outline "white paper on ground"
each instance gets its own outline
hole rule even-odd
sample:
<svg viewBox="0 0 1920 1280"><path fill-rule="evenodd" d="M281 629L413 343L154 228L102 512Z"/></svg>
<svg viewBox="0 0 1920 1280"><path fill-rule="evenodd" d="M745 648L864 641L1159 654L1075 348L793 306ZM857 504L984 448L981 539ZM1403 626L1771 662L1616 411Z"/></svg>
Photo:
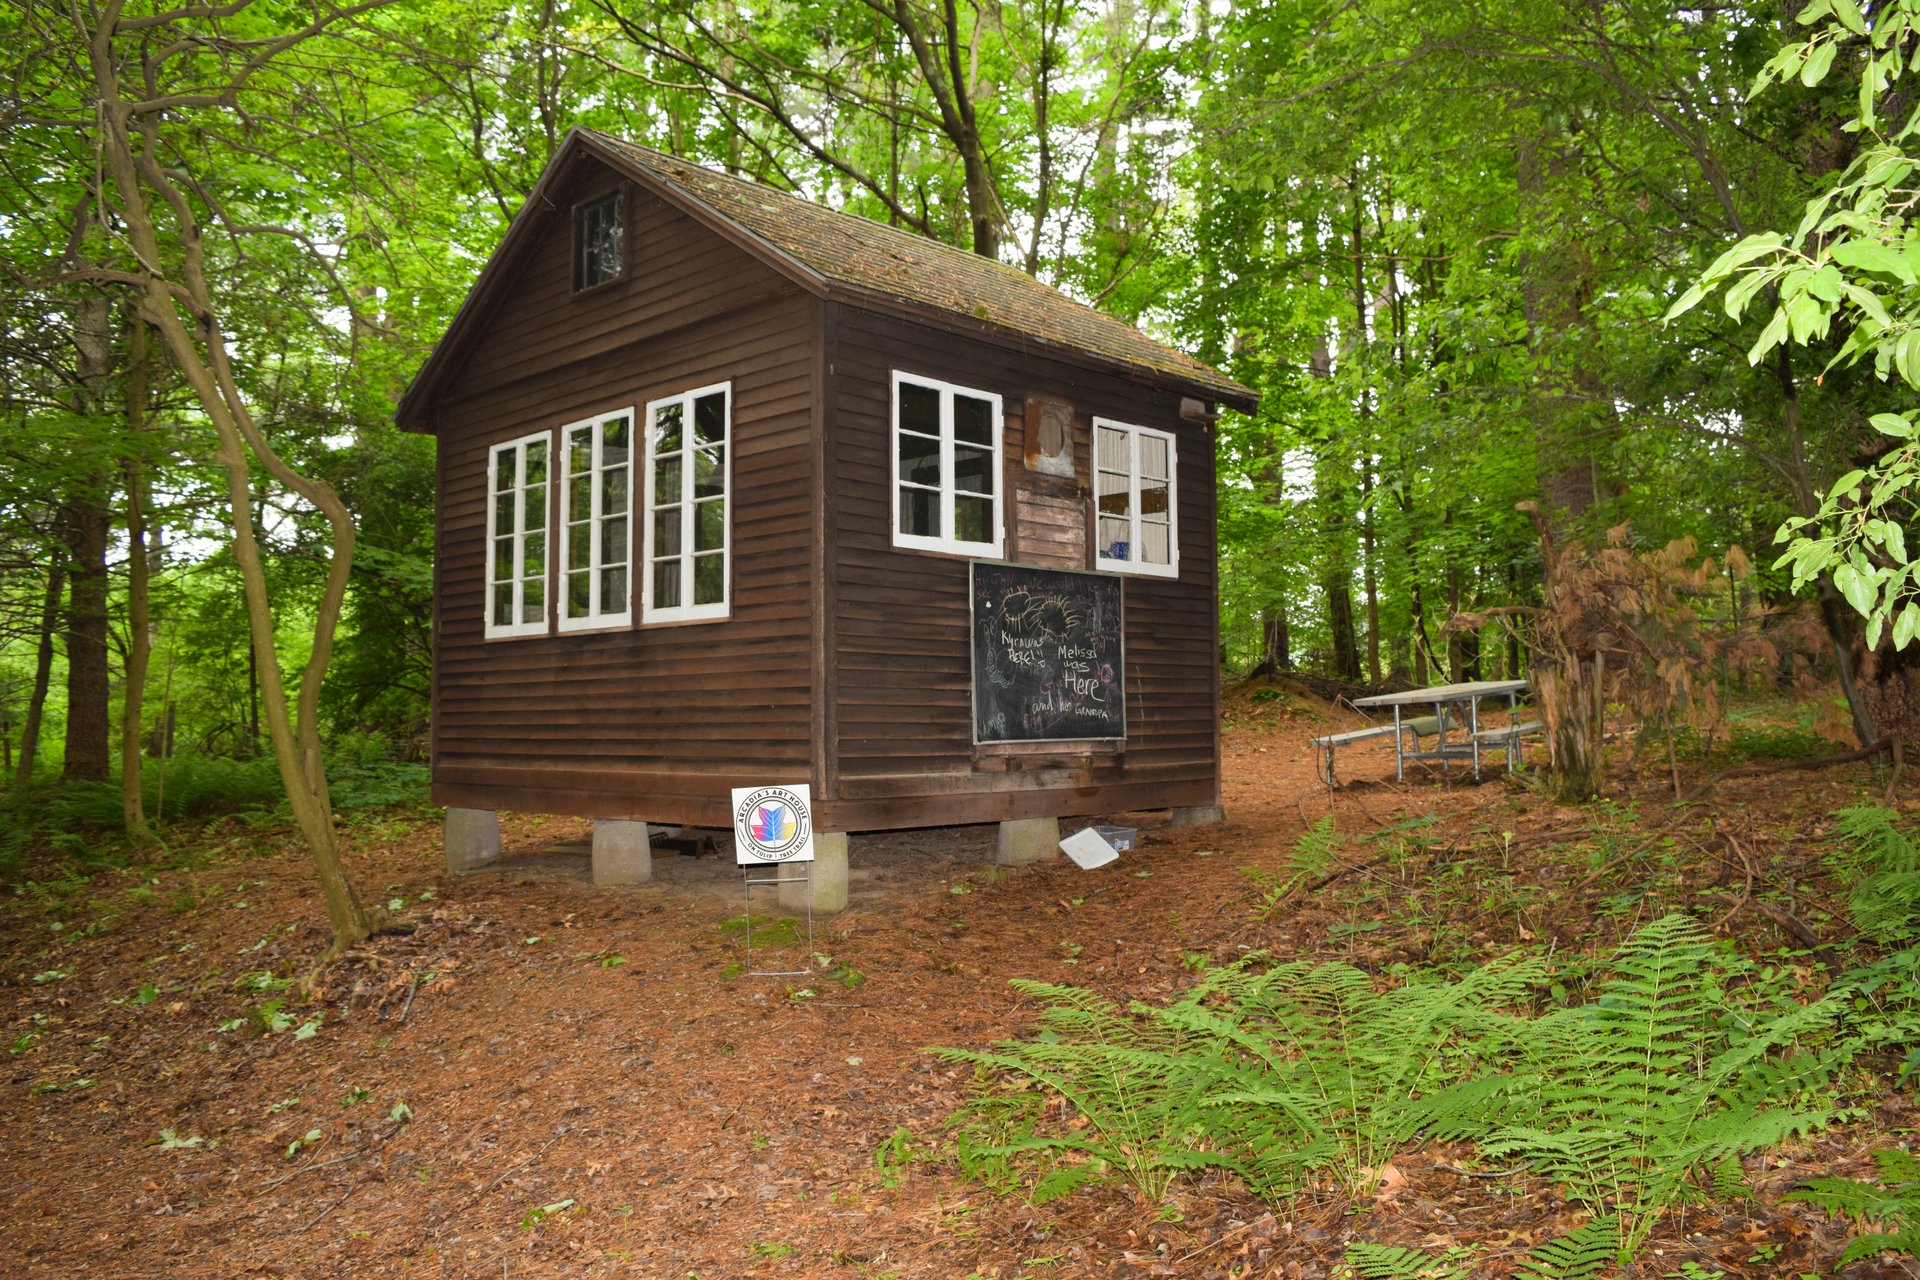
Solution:
<svg viewBox="0 0 1920 1280"><path fill-rule="evenodd" d="M1086 828L1060 841L1060 847L1074 863L1083 869L1093 869L1118 860L1118 854L1111 844L1093 828Z"/></svg>

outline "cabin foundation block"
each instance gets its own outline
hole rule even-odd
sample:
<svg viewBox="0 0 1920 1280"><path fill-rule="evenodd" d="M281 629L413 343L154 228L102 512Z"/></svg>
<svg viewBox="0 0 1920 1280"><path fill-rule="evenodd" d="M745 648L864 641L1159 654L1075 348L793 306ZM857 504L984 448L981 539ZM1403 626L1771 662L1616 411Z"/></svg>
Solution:
<svg viewBox="0 0 1920 1280"><path fill-rule="evenodd" d="M994 863L1003 866L1024 866L1054 858L1059 855L1060 830L1058 817L1008 820L999 824Z"/></svg>
<svg viewBox="0 0 1920 1280"><path fill-rule="evenodd" d="M592 850L592 878L595 885L625 885L649 882L653 879L650 841L647 823L643 821L596 819L593 825Z"/></svg>
<svg viewBox="0 0 1920 1280"><path fill-rule="evenodd" d="M814 859L809 873L804 863L781 867L781 874L796 876L796 882L777 885L778 902L782 910L796 912L808 910L808 891L812 894L811 908L813 915L831 915L844 910L848 904L848 857L849 841L847 833L816 832L813 836ZM797 880L802 874L810 874L810 881Z"/></svg>
<svg viewBox="0 0 1920 1280"><path fill-rule="evenodd" d="M498 816L495 811L469 808L450 807L445 810L443 825L443 846L447 867L450 872L464 872L496 863L500 860L502 848Z"/></svg>
<svg viewBox="0 0 1920 1280"><path fill-rule="evenodd" d="M1171 812L1171 825L1175 827L1202 826L1223 822L1226 817L1224 806L1219 804L1174 807Z"/></svg>

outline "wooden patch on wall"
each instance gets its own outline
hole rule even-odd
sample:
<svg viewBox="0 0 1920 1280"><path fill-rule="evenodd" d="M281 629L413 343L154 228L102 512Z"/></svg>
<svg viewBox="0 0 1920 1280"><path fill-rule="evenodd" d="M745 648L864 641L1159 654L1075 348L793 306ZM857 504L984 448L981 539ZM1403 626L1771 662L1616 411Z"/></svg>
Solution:
<svg viewBox="0 0 1920 1280"><path fill-rule="evenodd" d="M1056 397L1034 395L1027 398L1026 408L1024 461L1027 471L1070 479L1076 475L1074 455L1073 408L1069 402Z"/></svg>

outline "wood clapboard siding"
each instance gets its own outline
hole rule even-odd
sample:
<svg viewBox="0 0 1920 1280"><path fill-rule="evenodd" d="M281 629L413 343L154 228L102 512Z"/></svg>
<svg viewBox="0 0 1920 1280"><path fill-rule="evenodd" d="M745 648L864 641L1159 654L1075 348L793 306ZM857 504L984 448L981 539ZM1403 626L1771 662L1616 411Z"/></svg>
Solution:
<svg viewBox="0 0 1920 1280"><path fill-rule="evenodd" d="M515 268L507 304L486 320L435 411L440 491L433 795L442 804L723 825L729 787L763 781L810 781L815 707L813 632L818 605L815 430L822 305L781 276L638 187L626 187L629 259L626 279L579 295L571 293L571 204L611 190L613 176L587 162ZM730 380L733 393L731 617L717 622L659 625L497 640L484 638L486 477L489 446L610 410L632 407L639 418L648 400ZM632 564L639 566L644 475L636 464Z"/></svg>
<svg viewBox="0 0 1920 1280"><path fill-rule="evenodd" d="M1091 813L1118 809L1218 803L1219 777L1214 481L1211 432L1179 417L1179 394L1082 368L1033 351L1017 352L906 321L830 303L826 413L828 487L835 500L827 547L834 603L826 644L835 786L815 804L821 829L854 829ZM972 741L968 563L962 558L895 549L891 544L890 375L896 369L1002 395L1006 419L1002 492L1021 504L1003 503L1010 559L1063 568L1074 540L1061 526L1061 481L1030 482L1023 461L1024 403L1030 394L1057 396L1072 402L1078 482L1088 488L1091 416L1173 431L1178 439L1179 578L1125 577L1127 740L1117 755L1061 743L1048 752L1068 763L1018 769ZM1080 536L1080 568L1091 568L1091 537ZM1079 520L1092 518L1083 498Z"/></svg>

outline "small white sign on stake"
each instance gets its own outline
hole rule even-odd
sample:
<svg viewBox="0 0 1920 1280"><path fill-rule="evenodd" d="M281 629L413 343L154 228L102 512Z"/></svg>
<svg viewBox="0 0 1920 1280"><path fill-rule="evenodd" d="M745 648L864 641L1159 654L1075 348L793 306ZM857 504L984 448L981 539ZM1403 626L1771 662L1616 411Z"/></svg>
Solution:
<svg viewBox="0 0 1920 1280"><path fill-rule="evenodd" d="M737 864L744 866L813 861L814 856L809 784L733 788L731 792Z"/></svg>

